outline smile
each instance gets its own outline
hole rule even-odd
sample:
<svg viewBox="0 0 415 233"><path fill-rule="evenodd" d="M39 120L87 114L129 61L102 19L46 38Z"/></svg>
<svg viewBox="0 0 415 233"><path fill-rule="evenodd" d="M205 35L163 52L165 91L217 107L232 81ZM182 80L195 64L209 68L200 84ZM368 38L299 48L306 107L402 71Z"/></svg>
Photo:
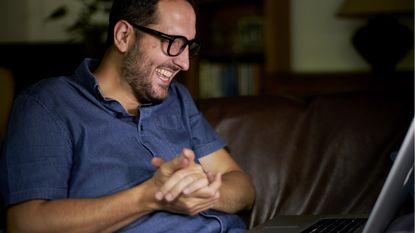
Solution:
<svg viewBox="0 0 415 233"><path fill-rule="evenodd" d="M162 81L167 82L168 82L172 79L174 72L173 72L169 70L158 68L154 71L156 71L156 73Z"/></svg>

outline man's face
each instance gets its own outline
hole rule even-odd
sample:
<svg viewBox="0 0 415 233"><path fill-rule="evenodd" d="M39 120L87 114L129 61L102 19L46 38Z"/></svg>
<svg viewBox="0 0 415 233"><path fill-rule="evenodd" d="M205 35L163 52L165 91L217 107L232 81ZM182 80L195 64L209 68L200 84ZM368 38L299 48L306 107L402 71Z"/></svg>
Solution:
<svg viewBox="0 0 415 233"><path fill-rule="evenodd" d="M140 103L158 102L164 100L168 95L168 88L175 75L182 70L188 70L189 66L189 56L188 45L179 56L172 57L167 54L166 47L166 42L157 37L143 33L138 43L130 47L124 57L122 71L124 77L133 90ZM180 35L185 37L189 40L194 38L196 33L195 27L196 17L192 7L188 2L181 0L163 0L159 2L157 10L158 20L156 24L149 25L146 27L171 35Z"/></svg>

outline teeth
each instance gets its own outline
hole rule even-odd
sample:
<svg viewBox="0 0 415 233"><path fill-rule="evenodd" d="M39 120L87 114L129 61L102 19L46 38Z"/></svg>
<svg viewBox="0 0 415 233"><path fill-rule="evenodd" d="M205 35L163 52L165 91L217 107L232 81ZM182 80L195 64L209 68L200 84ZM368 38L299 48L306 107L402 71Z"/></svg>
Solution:
<svg viewBox="0 0 415 233"><path fill-rule="evenodd" d="M173 74L172 72L167 70L161 69L156 69L157 74L162 78L166 80L170 79L170 78Z"/></svg>

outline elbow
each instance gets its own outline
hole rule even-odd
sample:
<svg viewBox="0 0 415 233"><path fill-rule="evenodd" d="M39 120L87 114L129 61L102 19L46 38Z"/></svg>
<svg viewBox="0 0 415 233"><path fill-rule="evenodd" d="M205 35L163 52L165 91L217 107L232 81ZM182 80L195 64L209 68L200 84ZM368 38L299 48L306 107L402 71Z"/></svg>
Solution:
<svg viewBox="0 0 415 233"><path fill-rule="evenodd" d="M24 224L19 223L19 221L15 218L11 217L9 213L8 215L7 213L6 224L7 233L24 233L28 232L24 230L23 225Z"/></svg>
<svg viewBox="0 0 415 233"><path fill-rule="evenodd" d="M248 194L247 209L250 210L254 207L255 202L256 198L256 189L254 185L250 179L249 185L250 187L248 192L247 192Z"/></svg>
<svg viewBox="0 0 415 233"><path fill-rule="evenodd" d="M6 225L7 233L29 233L40 232L36 225L41 224L41 219L42 215L36 212L37 208L44 201L38 200L29 201L20 203L11 206L7 209L6 216Z"/></svg>

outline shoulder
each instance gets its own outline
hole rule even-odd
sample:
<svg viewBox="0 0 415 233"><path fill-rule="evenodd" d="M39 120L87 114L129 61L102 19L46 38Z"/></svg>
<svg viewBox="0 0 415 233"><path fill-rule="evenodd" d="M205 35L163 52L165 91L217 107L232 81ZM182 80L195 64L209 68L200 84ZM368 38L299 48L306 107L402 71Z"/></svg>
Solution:
<svg viewBox="0 0 415 233"><path fill-rule="evenodd" d="M32 109L35 107L33 105L41 106L43 109L51 111L62 108L70 102L76 94L76 92L73 87L69 78L70 77L62 76L42 80L28 87L19 94L15 101L14 106L20 109L25 109L27 108Z"/></svg>
<svg viewBox="0 0 415 233"><path fill-rule="evenodd" d="M60 77L56 77L52 78L44 79L28 87L19 94L19 97L31 97L43 99L49 99L52 97L56 97L62 95L64 95L68 88L70 86L68 82L69 82L68 77L62 76Z"/></svg>
<svg viewBox="0 0 415 233"><path fill-rule="evenodd" d="M175 81L171 83L169 93L169 98L178 99L182 102L189 103L189 102L193 102L193 100L191 95L187 88L182 84L176 81Z"/></svg>
<svg viewBox="0 0 415 233"><path fill-rule="evenodd" d="M169 90L169 94L167 98L158 104L153 106L153 109L158 112L159 111L163 111L164 113L169 112L168 114L177 114L183 116L189 116L193 115L197 113L197 109L191 95L187 89L184 85L177 82L178 81L173 81L170 85Z"/></svg>

